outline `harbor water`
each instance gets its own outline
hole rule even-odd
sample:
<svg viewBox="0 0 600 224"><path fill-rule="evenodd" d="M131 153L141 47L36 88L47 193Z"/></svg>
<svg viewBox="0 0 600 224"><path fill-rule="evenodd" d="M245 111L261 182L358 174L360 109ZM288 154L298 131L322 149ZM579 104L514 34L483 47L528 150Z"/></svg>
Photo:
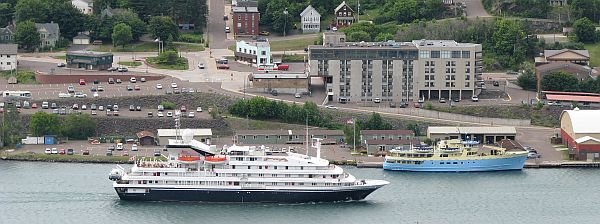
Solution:
<svg viewBox="0 0 600 224"><path fill-rule="evenodd" d="M120 201L106 176L114 164L80 164L0 161L0 223L138 223L142 224L189 223L254 223L258 224L281 223L436 223L600 223L600 214L596 209L600 204L600 169L530 169L519 171L476 173L418 173L386 171L379 169L361 169L353 167L343 167L349 172L360 178L383 179L389 181L389 185L371 194L366 200L358 202L303 204L221 204L166 202L134 202Z"/></svg>

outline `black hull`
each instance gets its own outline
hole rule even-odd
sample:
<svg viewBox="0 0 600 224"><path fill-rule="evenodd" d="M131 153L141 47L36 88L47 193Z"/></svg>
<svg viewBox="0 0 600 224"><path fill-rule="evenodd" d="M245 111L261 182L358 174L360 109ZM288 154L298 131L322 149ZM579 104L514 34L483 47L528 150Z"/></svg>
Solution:
<svg viewBox="0 0 600 224"><path fill-rule="evenodd" d="M121 200L138 201L187 201L210 202L241 203L298 203L321 202L354 201L363 199L378 188L374 187L372 188L358 189L318 191L314 190L227 190L205 189L151 189L146 193L124 193L117 189L116 190Z"/></svg>

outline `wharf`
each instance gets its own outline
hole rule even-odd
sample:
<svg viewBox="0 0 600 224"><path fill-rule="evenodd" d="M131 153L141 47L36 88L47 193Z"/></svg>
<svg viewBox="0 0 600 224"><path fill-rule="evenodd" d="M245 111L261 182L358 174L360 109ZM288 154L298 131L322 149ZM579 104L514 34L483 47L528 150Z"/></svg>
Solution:
<svg viewBox="0 0 600 224"><path fill-rule="evenodd" d="M383 162L357 162L356 164L357 168L383 168Z"/></svg>
<svg viewBox="0 0 600 224"><path fill-rule="evenodd" d="M573 161L562 161L560 162L552 162L530 163L525 163L524 168L600 168L600 162L595 162ZM383 162L357 162L356 165L357 168L383 168Z"/></svg>

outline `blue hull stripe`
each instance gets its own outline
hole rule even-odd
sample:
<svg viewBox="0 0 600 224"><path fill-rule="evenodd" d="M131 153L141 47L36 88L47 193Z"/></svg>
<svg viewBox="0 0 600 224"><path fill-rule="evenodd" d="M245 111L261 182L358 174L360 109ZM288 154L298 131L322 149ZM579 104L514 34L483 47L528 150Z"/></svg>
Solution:
<svg viewBox="0 0 600 224"><path fill-rule="evenodd" d="M491 171L514 170L522 170L527 157L525 156L521 156L518 157L490 159L470 160L426 160L421 164L410 164L392 163L384 162L383 168L386 170L403 171L412 171L435 172L458 172L481 171Z"/></svg>

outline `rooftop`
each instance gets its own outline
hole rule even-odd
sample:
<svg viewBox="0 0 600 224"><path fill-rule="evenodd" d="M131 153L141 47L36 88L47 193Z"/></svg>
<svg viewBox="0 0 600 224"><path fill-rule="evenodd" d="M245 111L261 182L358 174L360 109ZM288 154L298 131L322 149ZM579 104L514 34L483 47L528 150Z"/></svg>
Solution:
<svg viewBox="0 0 600 224"><path fill-rule="evenodd" d="M176 129L158 129L157 132L159 137L171 137L176 136ZM210 129L189 129L193 131L194 136L212 136L212 130ZM181 136L185 129L180 129L180 134Z"/></svg>
<svg viewBox="0 0 600 224"><path fill-rule="evenodd" d="M328 46L318 45L313 45L309 46L309 49L332 48L381 48L394 49L398 48L413 49L425 49L429 47L472 47L481 46L480 44L466 43L459 43L453 40L414 40L411 42L398 42L391 40L384 42L346 42L334 44L329 44ZM332 35L334 33L328 33L328 35Z"/></svg>
<svg viewBox="0 0 600 224"><path fill-rule="evenodd" d="M235 6L237 7L232 7L232 11L235 13L246 13L244 12L253 13L257 13L259 12L257 7L245 7Z"/></svg>
<svg viewBox="0 0 600 224"><path fill-rule="evenodd" d="M413 40L412 42L417 48L436 47L470 47L479 45L480 44L466 43L459 43L454 40L429 40L424 39L420 40Z"/></svg>
<svg viewBox="0 0 600 224"><path fill-rule="evenodd" d="M66 55L70 55L87 56L97 56L95 57L102 56L112 56L113 54L109 52L102 52L84 51L70 51L66 53L68 54Z"/></svg>
<svg viewBox="0 0 600 224"><path fill-rule="evenodd" d="M309 75L305 73L282 73L274 72L270 72L268 73L254 73L252 74L252 78L257 79L306 79Z"/></svg>
<svg viewBox="0 0 600 224"><path fill-rule="evenodd" d="M306 134L306 130L238 130L240 131L236 131L236 135L281 135L283 136L288 135L304 135ZM331 130L315 129L313 130L309 130L309 135L344 135L343 131L339 130Z"/></svg>
<svg viewBox="0 0 600 224"><path fill-rule="evenodd" d="M0 54L4 54L15 55L17 54L18 45L16 44L0 44Z"/></svg>
<svg viewBox="0 0 600 224"><path fill-rule="evenodd" d="M260 39L262 40L254 41L246 41L242 40L237 42L237 44L244 44L252 46L265 48L266 47L270 47L270 45L267 39Z"/></svg>
<svg viewBox="0 0 600 224"><path fill-rule="evenodd" d="M366 142L366 144L371 145L407 145L411 144L416 145L420 144L420 141L415 139L411 140L403 139L404 140L390 139L367 139Z"/></svg>
<svg viewBox="0 0 600 224"><path fill-rule="evenodd" d="M600 96L590 96L574 95L570 95L550 94L546 94L545 96L547 100L554 101L566 101L579 102L583 102L600 103Z"/></svg>
<svg viewBox="0 0 600 224"><path fill-rule="evenodd" d="M414 135L414 131L410 130L361 130L361 135Z"/></svg>
<svg viewBox="0 0 600 224"><path fill-rule="evenodd" d="M551 57L562 53L568 52L572 52L588 58L590 57L589 54L588 50L578 50L566 49L562 49L560 50L544 50L544 55L547 59L547 57Z"/></svg>
<svg viewBox="0 0 600 224"><path fill-rule="evenodd" d="M561 122L562 124L562 119L565 115L569 116L574 133L578 133L593 134L600 133L600 119L598 119L600 116L600 110L579 110L579 108L575 108L574 110L564 110L561 115Z"/></svg>
<svg viewBox="0 0 600 224"><path fill-rule="evenodd" d="M446 126L448 127L442 126L431 126L427 128L429 134L464 134L515 134L516 136L516 131L515 127L502 126L500 127L489 127L485 126L477 127L464 127Z"/></svg>

